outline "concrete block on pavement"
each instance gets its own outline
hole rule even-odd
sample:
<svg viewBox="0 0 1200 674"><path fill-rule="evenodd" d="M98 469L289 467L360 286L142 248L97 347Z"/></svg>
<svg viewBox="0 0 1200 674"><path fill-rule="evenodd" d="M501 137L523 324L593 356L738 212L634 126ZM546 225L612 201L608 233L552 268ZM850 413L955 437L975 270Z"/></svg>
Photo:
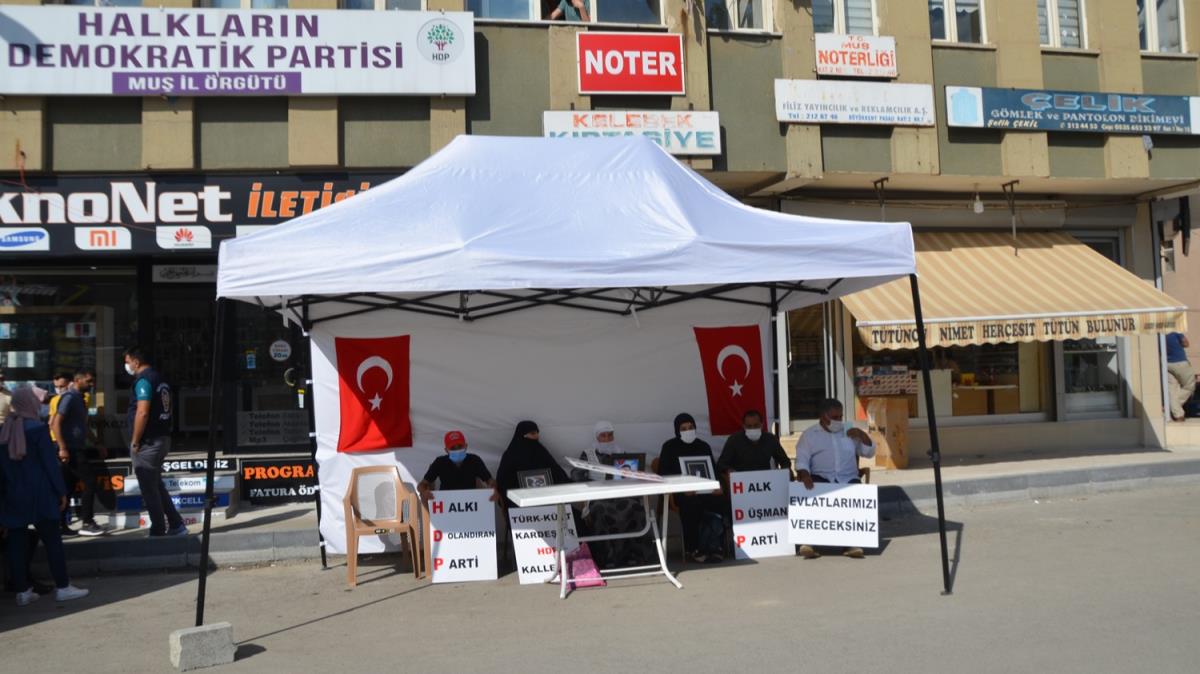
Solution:
<svg viewBox="0 0 1200 674"><path fill-rule="evenodd" d="M185 671L233 663L236 649L233 639L232 625L226 621L202 626L177 630L171 633L169 640L171 664L180 671Z"/></svg>

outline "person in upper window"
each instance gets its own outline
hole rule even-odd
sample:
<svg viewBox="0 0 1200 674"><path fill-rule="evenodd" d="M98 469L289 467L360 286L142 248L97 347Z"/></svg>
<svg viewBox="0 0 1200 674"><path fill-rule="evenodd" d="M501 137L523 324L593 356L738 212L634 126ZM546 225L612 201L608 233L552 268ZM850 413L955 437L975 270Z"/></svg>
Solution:
<svg viewBox="0 0 1200 674"><path fill-rule="evenodd" d="M724 560L724 515L727 502L718 491L710 493L677 494L672 497L680 513L685 551L693 561L700 563L716 563ZM663 443L657 465L657 473L663 476L678 475L682 473L680 458L707 458L711 466L713 459L712 451L708 443L697 437L696 422L690 414L682 413L674 418L675 437Z"/></svg>
<svg viewBox="0 0 1200 674"><path fill-rule="evenodd" d="M743 428L727 438L717 465L718 473L727 477L728 472L766 470L774 468L787 469L791 477L791 462L782 447L777 436L763 429L763 419L761 413L756 410L747 410L743 416Z"/></svg>
<svg viewBox="0 0 1200 674"><path fill-rule="evenodd" d="M432 462L418 486L418 491L424 501L429 501L435 488L439 490L463 490L489 487L493 489L492 502L497 500L496 482L480 457L467 451L468 445L465 436L461 431L454 430L445 434L444 441L445 455L439 457Z"/></svg>
<svg viewBox="0 0 1200 674"><path fill-rule="evenodd" d="M586 0L560 0L557 6L549 15L548 20L554 21L561 20L569 22L591 22L588 11Z"/></svg>
<svg viewBox="0 0 1200 674"><path fill-rule="evenodd" d="M804 484L805 488L811 490L816 483L857 484L861 482L858 471L858 457L869 458L874 457L876 449L867 432L844 423L842 402L828 397L818 407L819 423L804 431L796 445L796 479ZM800 555L809 559L820 557L819 553L811 546L800 545ZM862 548L852 547L844 550L843 555L861 559L864 555Z"/></svg>

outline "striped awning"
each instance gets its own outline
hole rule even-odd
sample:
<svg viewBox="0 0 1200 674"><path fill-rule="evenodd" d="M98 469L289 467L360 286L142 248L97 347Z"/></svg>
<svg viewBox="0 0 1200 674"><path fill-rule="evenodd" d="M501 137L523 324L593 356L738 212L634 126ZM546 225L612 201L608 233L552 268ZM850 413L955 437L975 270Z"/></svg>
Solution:
<svg viewBox="0 0 1200 674"><path fill-rule="evenodd" d="M991 232L917 233L914 235L923 312L929 347L1012 342L1051 341L1186 330L1186 307L1071 236L1061 233L1020 233L1015 247L1011 234ZM917 348L910 282L907 277L842 298L854 316L861 338L873 350Z"/></svg>

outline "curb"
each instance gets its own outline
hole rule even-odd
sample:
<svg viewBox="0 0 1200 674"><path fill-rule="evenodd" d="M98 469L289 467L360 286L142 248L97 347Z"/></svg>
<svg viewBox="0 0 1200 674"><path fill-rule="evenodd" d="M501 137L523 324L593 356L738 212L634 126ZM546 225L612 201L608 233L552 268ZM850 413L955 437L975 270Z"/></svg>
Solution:
<svg viewBox="0 0 1200 674"><path fill-rule="evenodd" d="M944 503L949 510L948 519L954 519L953 508L1078 496L1194 482L1200 480L1200 459L1120 466L1063 470L1044 473L943 481ZM201 536L194 534L185 537L102 539L67 546L69 572L79 575L92 575L109 572L194 569L199 566ZM269 532L215 533L210 540L210 563L217 566L243 565L319 559L318 534L312 529ZM910 485L880 485L880 517L886 519L936 513L935 489L932 482Z"/></svg>

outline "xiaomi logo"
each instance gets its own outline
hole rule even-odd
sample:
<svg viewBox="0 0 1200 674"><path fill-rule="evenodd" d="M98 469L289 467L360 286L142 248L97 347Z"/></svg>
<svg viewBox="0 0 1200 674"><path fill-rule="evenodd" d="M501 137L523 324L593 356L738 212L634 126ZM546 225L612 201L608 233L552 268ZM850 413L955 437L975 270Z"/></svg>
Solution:
<svg viewBox="0 0 1200 674"><path fill-rule="evenodd" d="M75 227L75 244L81 250L130 250L132 246L132 239L130 231L126 227L112 226L103 227Z"/></svg>

